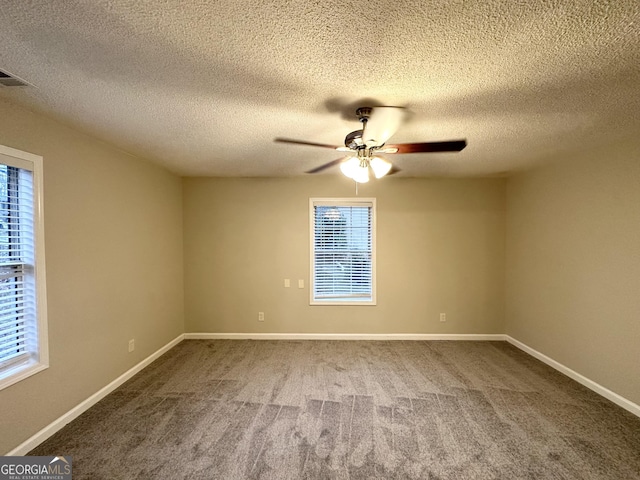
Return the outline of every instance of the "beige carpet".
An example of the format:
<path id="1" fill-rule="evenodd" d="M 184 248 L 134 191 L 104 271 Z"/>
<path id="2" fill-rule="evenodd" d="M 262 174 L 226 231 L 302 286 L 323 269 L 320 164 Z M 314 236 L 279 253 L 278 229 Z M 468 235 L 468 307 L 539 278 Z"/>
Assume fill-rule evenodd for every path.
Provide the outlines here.
<path id="1" fill-rule="evenodd" d="M 229 341 L 183 341 L 138 375 L 30 453 L 34 455 L 73 455 L 74 479 L 581 479 L 640 480 L 640 419 L 504 342 Z"/>

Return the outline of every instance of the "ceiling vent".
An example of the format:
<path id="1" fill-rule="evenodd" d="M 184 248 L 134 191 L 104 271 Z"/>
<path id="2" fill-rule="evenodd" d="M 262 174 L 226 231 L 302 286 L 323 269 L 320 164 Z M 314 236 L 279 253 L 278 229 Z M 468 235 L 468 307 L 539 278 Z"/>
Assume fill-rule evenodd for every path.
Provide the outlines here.
<path id="1" fill-rule="evenodd" d="M 0 85 L 7 87 L 17 87 L 30 85 L 28 83 L 18 78 L 8 74 L 0 70 Z"/>

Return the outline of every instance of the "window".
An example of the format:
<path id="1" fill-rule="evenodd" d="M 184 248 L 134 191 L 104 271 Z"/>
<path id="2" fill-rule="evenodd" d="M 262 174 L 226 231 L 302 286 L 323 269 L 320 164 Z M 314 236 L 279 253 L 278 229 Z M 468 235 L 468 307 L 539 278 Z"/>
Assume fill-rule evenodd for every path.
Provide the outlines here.
<path id="1" fill-rule="evenodd" d="M 41 184 L 42 157 L 0 146 L 0 388 L 6 387 L 48 367 L 47 334 L 45 296 L 43 234 L 41 214 Z"/>
<path id="2" fill-rule="evenodd" d="M 311 198 L 310 203 L 311 247 L 311 305 L 376 305 L 375 282 L 375 199 L 327 199 Z"/>

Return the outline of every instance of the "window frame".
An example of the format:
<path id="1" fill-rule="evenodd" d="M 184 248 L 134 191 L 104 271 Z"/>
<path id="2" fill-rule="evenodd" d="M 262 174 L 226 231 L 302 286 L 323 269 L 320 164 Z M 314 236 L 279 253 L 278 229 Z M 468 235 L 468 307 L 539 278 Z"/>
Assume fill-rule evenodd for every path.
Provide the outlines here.
<path id="1" fill-rule="evenodd" d="M 376 198 L 354 198 L 344 197 L 340 198 L 328 197 L 313 197 L 309 199 L 310 263 L 310 292 L 309 297 L 310 301 L 310 305 L 315 306 L 321 305 L 328 306 L 377 306 L 376 269 Z M 338 207 L 359 206 L 366 206 L 371 208 L 371 219 L 370 223 L 371 233 L 371 296 L 365 300 L 338 300 L 334 299 L 322 300 L 314 298 L 315 282 L 315 213 L 314 206 L 334 206 Z"/>
<path id="2" fill-rule="evenodd" d="M 33 210 L 34 258 L 33 272 L 35 289 L 35 301 L 33 306 L 35 310 L 35 333 L 34 338 L 28 339 L 27 344 L 35 342 L 35 347 L 30 348 L 25 359 L 10 365 L 0 370 L 0 390 L 10 386 L 48 368 L 49 364 L 48 331 L 46 295 L 46 282 L 44 236 L 43 193 L 43 157 L 6 146 L 0 145 L 0 164 L 32 171 L 33 198 Z"/>

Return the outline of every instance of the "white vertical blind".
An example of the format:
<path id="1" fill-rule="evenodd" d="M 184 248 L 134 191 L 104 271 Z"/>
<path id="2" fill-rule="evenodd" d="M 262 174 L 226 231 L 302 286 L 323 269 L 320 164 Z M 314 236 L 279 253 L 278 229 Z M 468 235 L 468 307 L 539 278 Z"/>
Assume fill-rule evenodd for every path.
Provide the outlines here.
<path id="1" fill-rule="evenodd" d="M 312 256 L 313 278 L 313 301 L 344 302 L 371 302 L 373 298 L 373 212 L 373 202 L 328 202 L 313 203 L 313 252 Z"/>
<path id="2" fill-rule="evenodd" d="M 34 204 L 32 171 L 2 164 L 0 168 L 0 372 L 37 354 L 37 325 L 35 307 L 34 253 Z"/>

